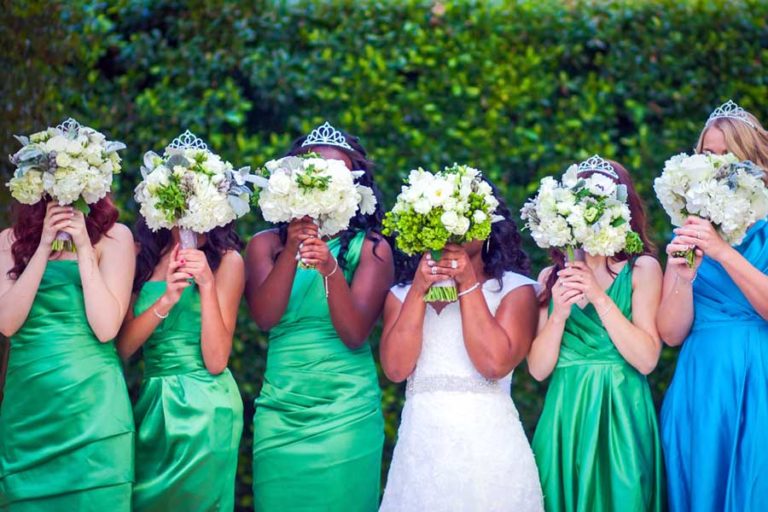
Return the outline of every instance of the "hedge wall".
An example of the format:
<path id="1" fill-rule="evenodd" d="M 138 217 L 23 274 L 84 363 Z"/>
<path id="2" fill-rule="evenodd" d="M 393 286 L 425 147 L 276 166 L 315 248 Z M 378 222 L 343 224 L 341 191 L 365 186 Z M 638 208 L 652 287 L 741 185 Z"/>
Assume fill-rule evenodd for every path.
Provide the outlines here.
<path id="1" fill-rule="evenodd" d="M 16 149 L 10 134 L 28 132 L 71 115 L 128 144 L 124 171 L 116 188 L 124 222 L 132 223 L 136 210 L 130 194 L 137 181 L 140 155 L 148 149 L 158 150 L 183 129 L 190 128 L 233 163 L 256 165 L 285 151 L 290 140 L 326 119 L 360 136 L 376 162 L 379 182 L 390 204 L 403 176 L 411 167 L 467 162 L 486 171 L 516 207 L 533 191 L 540 176 L 561 172 L 567 164 L 596 152 L 618 159 L 631 169 L 649 208 L 655 239 L 661 244 L 669 235 L 669 224 L 652 196 L 651 181 L 668 155 L 691 148 L 711 108 L 731 97 L 766 121 L 768 85 L 763 67 L 768 55 L 768 2 L 740 0 L 609 2 L 534 0 L 481 2 L 265 1 L 242 2 L 218 0 L 19 1 L 1 0 L 0 63 L 6 75 L 0 85 L 0 153 L 7 154 Z M 263 375 L 266 341 L 244 312 L 240 317 L 231 365 L 250 413 Z M 545 390 L 520 369 L 513 393 L 528 433 L 534 429 Z M 387 426 L 387 461 L 393 444 L 403 391 L 382 379 Z M 241 506 L 250 506 L 250 427 L 244 435 L 238 493 Z M 665 349 L 659 368 L 650 378 L 658 401 L 670 380 L 675 354 Z M 238 224 L 245 238 L 263 226 L 255 212 Z M 537 269 L 545 264 L 544 256 L 527 241 Z M 135 362 L 128 370 L 134 391 L 141 365 Z M 9 164 L 2 161 L 3 177 L 9 177 Z M 5 188 L 0 199 L 9 205 Z"/>

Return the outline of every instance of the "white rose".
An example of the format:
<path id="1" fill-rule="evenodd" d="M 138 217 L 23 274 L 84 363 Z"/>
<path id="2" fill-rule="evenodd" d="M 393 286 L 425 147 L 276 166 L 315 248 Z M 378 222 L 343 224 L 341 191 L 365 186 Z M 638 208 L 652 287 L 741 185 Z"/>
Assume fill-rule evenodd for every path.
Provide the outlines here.
<path id="1" fill-rule="evenodd" d="M 473 214 L 473 220 L 476 224 L 480 224 L 484 222 L 487 218 L 487 215 L 481 210 L 476 210 Z"/>

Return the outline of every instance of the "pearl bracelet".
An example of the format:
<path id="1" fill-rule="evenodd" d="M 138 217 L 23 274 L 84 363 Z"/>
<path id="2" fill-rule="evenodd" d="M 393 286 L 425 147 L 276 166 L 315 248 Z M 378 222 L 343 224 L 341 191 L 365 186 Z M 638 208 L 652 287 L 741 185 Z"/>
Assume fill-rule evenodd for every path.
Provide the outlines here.
<path id="1" fill-rule="evenodd" d="M 169 312 L 164 315 L 160 314 L 156 309 L 157 308 L 152 308 L 152 311 L 154 315 L 158 318 L 162 320 L 163 320 L 169 317 L 170 312 Z"/>
<path id="2" fill-rule="evenodd" d="M 470 293 L 479 288 L 480 284 L 481 283 L 477 282 L 476 283 L 467 289 L 457 294 L 457 297 L 461 297 Z"/>

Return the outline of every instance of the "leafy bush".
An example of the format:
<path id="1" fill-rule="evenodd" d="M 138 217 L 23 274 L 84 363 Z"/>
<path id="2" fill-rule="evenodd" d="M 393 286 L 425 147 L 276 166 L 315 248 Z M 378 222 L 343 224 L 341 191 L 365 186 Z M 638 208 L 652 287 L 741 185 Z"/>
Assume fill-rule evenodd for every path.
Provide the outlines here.
<path id="1" fill-rule="evenodd" d="M 596 153 L 622 161 L 633 173 L 648 207 L 655 240 L 661 244 L 670 234 L 669 224 L 652 195 L 651 181 L 669 155 L 691 148 L 710 110 L 730 97 L 767 121 L 768 84 L 763 70 L 768 54 L 768 3 L 757 0 L 659 0 L 640 2 L 555 1 L 545 0 L 438 2 L 310 1 L 140 0 L 47 2 L 6 0 L 0 34 L 0 61 L 7 74 L 2 86 L 2 154 L 16 150 L 10 134 L 30 132 L 71 115 L 130 146 L 116 192 L 124 222 L 131 223 L 137 210 L 130 194 L 139 177 L 140 154 L 149 149 L 160 150 L 175 136 L 188 127 L 234 165 L 256 165 L 285 152 L 291 140 L 325 120 L 360 136 L 377 166 L 378 180 L 390 205 L 406 171 L 419 165 L 439 167 L 458 161 L 484 169 L 517 209 L 543 176 L 562 172 L 568 164 Z M 246 402 L 249 419 L 264 369 L 266 341 L 243 309 L 239 319 L 231 366 Z M 534 429 L 546 390 L 520 369 L 513 393 L 528 433 Z M 388 462 L 403 400 L 402 388 L 383 381 Z M 244 434 L 238 492 L 241 507 L 249 507 L 251 426 Z M 675 352 L 665 349 L 658 369 L 650 378 L 657 402 L 666 388 L 674 366 Z M 264 226 L 254 213 L 238 225 L 245 238 Z M 527 241 L 537 269 L 545 265 L 544 255 Z M 128 374 L 135 385 L 139 369 L 133 364 Z M 9 204 L 5 188 L 0 199 Z"/>

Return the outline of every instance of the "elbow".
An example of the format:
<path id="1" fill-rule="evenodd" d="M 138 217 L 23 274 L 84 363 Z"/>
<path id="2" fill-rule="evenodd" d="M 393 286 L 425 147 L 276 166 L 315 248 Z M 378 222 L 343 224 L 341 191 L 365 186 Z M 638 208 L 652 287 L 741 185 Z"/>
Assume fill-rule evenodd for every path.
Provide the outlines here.
<path id="1" fill-rule="evenodd" d="M 107 343 L 113 341 L 117 336 L 119 332 L 119 326 L 118 328 L 94 330 L 94 334 L 100 343 Z"/>
<path id="2" fill-rule="evenodd" d="M 397 367 L 396 365 L 386 364 L 382 361 L 382 369 L 387 379 L 394 383 L 400 383 L 406 380 L 409 376 L 411 372 L 402 367 Z"/>
<path id="3" fill-rule="evenodd" d="M 677 347 L 681 345 L 684 341 L 684 337 L 671 332 L 665 332 L 661 329 L 659 329 L 659 334 L 660 338 L 663 342 L 665 344 L 670 347 Z"/>
<path id="4" fill-rule="evenodd" d="M 8 338 L 12 337 L 18 330 L 18 326 L 12 326 L 7 324 L 4 324 L 0 325 L 0 334 L 5 337 Z"/>
<path id="5" fill-rule="evenodd" d="M 215 364 L 206 364 L 206 369 L 211 375 L 215 376 L 219 375 L 224 372 L 228 368 L 226 363 L 223 364 L 217 363 Z"/>
<path id="6" fill-rule="evenodd" d="M 340 337 L 342 341 L 350 350 L 354 350 L 358 349 L 364 345 L 367 340 L 367 336 L 361 335 L 349 334 L 351 335 L 341 336 Z"/>
<path id="7" fill-rule="evenodd" d="M 503 378 L 509 374 L 512 369 L 508 363 L 509 362 L 498 360 L 490 360 L 476 368 L 483 377 L 489 380 L 498 380 Z"/>
<path id="8" fill-rule="evenodd" d="M 655 369 L 657 365 L 658 357 L 657 359 L 642 362 L 635 367 L 641 375 L 647 376 L 651 374 Z"/>
<path id="9" fill-rule="evenodd" d="M 549 376 L 549 372 L 544 372 L 537 368 L 529 365 L 529 374 L 538 382 L 543 382 Z"/>

